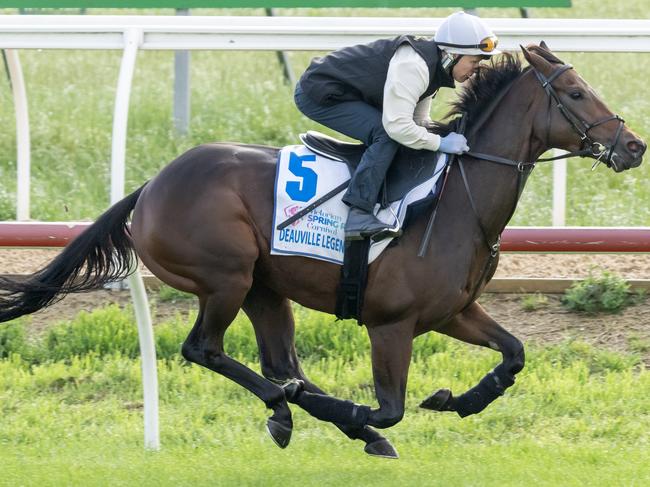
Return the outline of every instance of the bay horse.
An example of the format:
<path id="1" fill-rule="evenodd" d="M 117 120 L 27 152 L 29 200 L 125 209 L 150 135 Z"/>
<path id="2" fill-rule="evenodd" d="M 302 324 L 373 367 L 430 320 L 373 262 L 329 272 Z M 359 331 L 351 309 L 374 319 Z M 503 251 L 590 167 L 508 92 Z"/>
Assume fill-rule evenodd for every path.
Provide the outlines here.
<path id="1" fill-rule="evenodd" d="M 205 144 L 187 151 L 141 187 L 106 211 L 97 221 L 63 250 L 53 261 L 22 283 L 3 278 L 0 284 L 0 322 L 39 310 L 69 293 L 89 290 L 127 276 L 135 267 L 134 253 L 163 283 L 198 296 L 199 315 L 182 348 L 184 358 L 223 375 L 250 391 L 273 411 L 266 424 L 273 439 L 281 448 L 288 445 L 293 427 L 289 403 L 296 404 L 321 420 L 332 422 L 350 438 L 363 440 L 367 454 L 397 458 L 396 450 L 375 428 L 387 428 L 402 420 L 413 338 L 432 330 L 471 344 L 490 348 L 502 354 L 502 362 L 470 390 L 458 396 L 443 388 L 423 401 L 422 407 L 439 411 L 455 411 L 462 417 L 479 412 L 508 389 L 524 366 L 524 344 L 494 321 L 475 300 L 493 275 L 498 261 L 498 238 L 513 213 L 527 175 L 540 155 L 550 148 L 560 148 L 603 161 L 616 172 L 639 166 L 647 145 L 612 114 L 587 83 L 543 44 L 521 48 L 529 67 L 523 68 L 518 57 L 509 54 L 481 69 L 465 88 L 450 115 L 466 112 L 470 153 L 462 156 L 450 171 L 439 205 L 429 250 L 422 259 L 416 255 L 428 221 L 427 212 L 416 213 L 400 238 L 370 265 L 362 316 L 370 341 L 377 408 L 331 397 L 305 377 L 296 353 L 290 300 L 316 310 L 333 314 L 340 271 L 339 265 L 300 257 L 270 255 L 274 181 L 278 148 L 230 143 Z M 224 334 L 240 309 L 250 317 L 259 347 L 262 376 L 224 353 Z M 451 124 L 437 127 L 441 133 L 453 129 Z"/>

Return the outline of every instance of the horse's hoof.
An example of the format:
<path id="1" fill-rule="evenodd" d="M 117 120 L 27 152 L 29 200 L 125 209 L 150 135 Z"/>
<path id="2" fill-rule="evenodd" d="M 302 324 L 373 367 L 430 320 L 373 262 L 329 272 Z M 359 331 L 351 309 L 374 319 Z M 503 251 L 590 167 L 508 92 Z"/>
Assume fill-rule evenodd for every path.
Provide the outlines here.
<path id="1" fill-rule="evenodd" d="M 276 445 L 283 449 L 288 446 L 291 438 L 292 429 L 272 419 L 267 419 L 267 430 Z"/>
<path id="2" fill-rule="evenodd" d="M 399 457 L 398 453 L 387 439 L 382 438 L 382 439 L 369 443 L 364 447 L 364 451 L 368 454 L 374 456 L 385 458 L 394 459 L 398 459 Z"/>
<path id="3" fill-rule="evenodd" d="M 451 411 L 452 409 L 451 404 L 453 396 L 449 389 L 440 389 L 435 393 L 430 396 L 423 401 L 420 405 L 421 408 L 437 411 Z"/>

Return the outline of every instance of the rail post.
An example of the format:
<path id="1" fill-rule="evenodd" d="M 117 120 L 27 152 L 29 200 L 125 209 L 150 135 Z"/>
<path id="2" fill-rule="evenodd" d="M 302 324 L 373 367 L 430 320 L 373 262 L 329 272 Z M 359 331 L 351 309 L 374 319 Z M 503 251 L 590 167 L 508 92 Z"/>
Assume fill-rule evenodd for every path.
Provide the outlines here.
<path id="1" fill-rule="evenodd" d="M 28 220 L 30 216 L 30 140 L 28 108 L 24 79 L 17 50 L 6 48 L 5 52 L 14 101 L 16 122 L 17 156 L 17 186 L 16 219 L 20 221 Z"/>
<path id="2" fill-rule="evenodd" d="M 143 280 L 138 270 L 127 279 L 133 303 L 139 336 L 141 354 L 143 389 L 144 417 L 144 438 L 145 448 L 155 450 L 160 449 L 158 409 L 158 383 L 157 378 L 155 345 L 149 307 Z M 137 53 L 142 41 L 143 31 L 134 27 L 124 31 L 124 47 L 118 80 L 113 123 L 111 170 L 111 205 L 124 198 L 125 176 L 125 159 L 129 101 Z"/>
<path id="3" fill-rule="evenodd" d="M 567 181 L 567 160 L 564 159 L 553 161 L 553 184 L 552 207 L 552 226 L 557 227 L 565 226 L 566 222 L 566 203 Z M 563 151 L 555 149 L 552 155 L 557 156 L 561 155 Z"/>

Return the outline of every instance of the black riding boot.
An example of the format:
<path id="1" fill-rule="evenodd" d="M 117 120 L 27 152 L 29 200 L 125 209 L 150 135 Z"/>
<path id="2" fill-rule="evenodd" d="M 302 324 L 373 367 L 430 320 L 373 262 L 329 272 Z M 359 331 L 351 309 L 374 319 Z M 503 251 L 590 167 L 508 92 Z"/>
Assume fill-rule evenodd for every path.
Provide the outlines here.
<path id="1" fill-rule="evenodd" d="M 390 237 L 396 237 L 400 235 L 401 231 L 394 228 L 390 225 L 382 222 L 371 213 L 357 207 L 351 206 L 345 228 L 345 240 L 361 240 L 368 237 L 372 237 L 376 241 Z"/>

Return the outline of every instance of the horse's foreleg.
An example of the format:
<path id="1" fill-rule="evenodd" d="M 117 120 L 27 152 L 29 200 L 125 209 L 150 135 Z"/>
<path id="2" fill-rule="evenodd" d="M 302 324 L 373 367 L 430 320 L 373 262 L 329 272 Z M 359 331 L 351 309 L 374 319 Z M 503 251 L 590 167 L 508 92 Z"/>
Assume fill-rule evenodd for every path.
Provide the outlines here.
<path id="1" fill-rule="evenodd" d="M 235 317 L 238 307 L 224 307 L 224 297 L 212 295 L 201 304 L 201 310 L 194 326 L 182 347 L 182 354 L 187 360 L 203 366 L 228 378 L 247 389 L 263 401 L 268 408 L 273 410 L 273 415 L 268 419 L 267 426 L 270 434 L 277 445 L 284 449 L 289 443 L 292 429 L 291 413 L 287 404 L 283 390 L 277 385 L 262 377 L 247 367 L 225 354 L 223 347 L 223 339 L 225 331 Z"/>
<path id="2" fill-rule="evenodd" d="M 286 389 L 291 401 L 297 404 L 309 405 L 316 402 L 316 406 L 311 407 L 312 412 L 316 412 L 324 408 L 318 406 L 332 398 L 335 402 L 335 407 L 344 401 L 333 398 L 308 379 L 302 369 L 296 353 L 294 341 L 295 327 L 290 304 L 288 300 L 256 282 L 247 295 L 243 308 L 253 324 L 260 351 L 261 370 L 264 376 L 274 382 L 285 384 L 294 379 L 301 380 L 301 384 L 288 384 Z M 397 456 L 395 450 L 383 436 L 368 426 L 358 426 L 338 423 L 334 423 L 349 439 L 360 439 L 366 443 L 365 450 L 368 454 L 390 457 Z"/>
<path id="3" fill-rule="evenodd" d="M 335 426 L 351 439 L 360 439 L 366 443 L 364 451 L 371 455 L 392 458 L 397 458 L 398 454 L 388 439 L 387 439 L 371 427 L 366 425 L 362 426 L 344 424 L 334 422 Z M 312 398 L 319 397 L 329 398 L 335 400 L 334 407 L 340 407 L 341 402 L 345 403 L 349 402 L 333 398 L 324 391 L 308 380 L 301 370 L 293 376 L 303 382 L 303 389 L 308 394 L 303 394 L 302 401 L 295 401 L 299 406 L 301 402 L 304 406 L 308 400 L 307 395 L 312 394 Z"/>
<path id="4" fill-rule="evenodd" d="M 367 328 L 371 342 L 372 366 L 376 396 L 379 404 L 379 409 L 371 409 L 367 424 L 380 428 L 386 428 L 392 426 L 401 420 L 403 416 L 409 366 L 411 358 L 414 322 L 409 321 L 404 321 L 390 324 Z"/>
<path id="5" fill-rule="evenodd" d="M 462 417 L 481 412 L 485 408 L 498 397 L 504 394 L 505 390 L 515 383 L 515 375 L 523 369 L 525 360 L 523 344 L 515 337 L 504 329 L 489 316 L 476 301 L 464 311 L 460 313 L 438 331 L 442 333 L 465 342 L 490 348 L 500 351 L 503 357 L 503 362 L 490 372 L 475 387 L 455 398 L 450 391 L 446 389 L 440 390 L 422 402 L 421 407 L 428 409 L 443 411 L 455 411 Z"/>
<path id="6" fill-rule="evenodd" d="M 395 324 L 385 325 L 369 328 L 368 332 L 371 340 L 373 372 L 375 387 L 379 408 L 374 409 L 365 405 L 358 405 L 350 401 L 345 401 L 332 397 L 301 390 L 293 387 L 287 395 L 289 401 L 294 402 L 318 419 L 359 428 L 366 425 L 382 428 L 387 428 L 399 422 L 403 418 L 406 383 L 412 348 L 413 327 L 411 322 L 401 322 Z"/>

